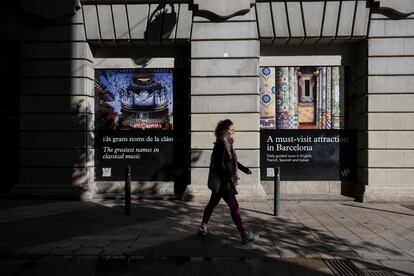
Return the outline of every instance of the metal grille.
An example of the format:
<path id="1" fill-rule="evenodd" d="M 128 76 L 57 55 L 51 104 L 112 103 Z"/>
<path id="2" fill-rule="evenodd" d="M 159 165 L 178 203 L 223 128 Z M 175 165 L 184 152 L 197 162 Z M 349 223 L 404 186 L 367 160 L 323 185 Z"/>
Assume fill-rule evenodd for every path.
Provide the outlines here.
<path id="1" fill-rule="evenodd" d="M 325 260 L 325 263 L 330 270 L 337 276 L 364 276 L 364 274 L 349 260 Z"/>
<path id="2" fill-rule="evenodd" d="M 369 271 L 364 271 L 363 275 L 366 276 L 394 276 L 396 275 L 392 272 L 387 270 L 367 270 Z"/>

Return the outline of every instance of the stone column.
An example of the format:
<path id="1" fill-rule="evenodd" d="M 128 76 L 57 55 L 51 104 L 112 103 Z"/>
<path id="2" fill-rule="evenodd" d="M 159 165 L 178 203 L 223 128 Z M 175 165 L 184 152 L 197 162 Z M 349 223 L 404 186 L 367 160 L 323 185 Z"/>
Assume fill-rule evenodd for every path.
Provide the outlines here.
<path id="1" fill-rule="evenodd" d="M 392 15 L 389 10 L 382 14 L 373 13 L 371 20 L 368 42 L 368 69 L 367 118 L 368 122 L 367 131 L 367 153 L 368 157 L 367 178 L 364 200 L 371 201 L 412 201 L 414 197 L 414 98 L 413 90 L 414 84 L 414 15 L 397 20 L 386 17 L 383 15 Z M 393 1 L 389 0 L 380 0 L 380 6 L 391 8 L 401 13 L 410 13 L 414 11 L 414 2 L 410 0 Z"/>
<path id="2" fill-rule="evenodd" d="M 76 13 L 71 9 L 72 16 L 58 15 L 59 8 L 53 9 L 51 2 L 47 2 L 46 10 L 40 9 L 42 13 L 28 9 L 22 17 L 24 23 L 21 31 L 20 108 L 20 182 L 12 192 L 17 195 L 28 195 L 76 197 L 89 188 L 94 179 L 93 168 L 93 125 L 94 93 L 93 86 L 94 80 L 93 57 L 85 36 L 82 11 Z"/>
<path id="3" fill-rule="evenodd" d="M 240 162 L 249 167 L 253 171 L 253 175 L 246 175 L 240 172 L 241 179 L 238 188 L 240 200 L 263 200 L 267 197 L 260 182 L 259 167 L 259 118 L 260 114 L 259 97 L 259 56 L 260 46 L 258 35 L 255 11 L 250 5 L 250 1 L 210 1 L 201 1 L 204 5 L 199 5 L 199 13 L 194 13 L 191 44 L 191 182 L 184 195 L 185 200 L 206 201 L 210 196 L 210 191 L 207 187 L 208 168 L 214 140 L 214 129 L 218 121 L 227 118 L 233 120 L 236 129 L 235 146 Z M 245 14 L 229 18 L 226 22 L 219 19 L 236 13 L 244 9 Z M 196 15 L 201 15 L 205 14 L 214 16 L 208 18 Z M 209 21 L 212 17 L 216 21 Z M 202 11 L 204 7 L 208 12 Z"/>
<path id="4" fill-rule="evenodd" d="M 0 193 L 7 193 L 11 191 L 14 186 L 18 183 L 19 149 L 19 107 L 18 103 L 20 78 L 19 80 L 19 37 L 21 26 L 21 12 L 17 1 L 5 0 L 0 6 L 0 39 L 3 47 L 0 53 L 0 69 L 2 93 L 0 100 L 0 121 L 2 128 L 2 135 L 0 135 L 0 143 L 4 162 L 0 168 L 0 173 L 2 177 L 0 188 Z"/>

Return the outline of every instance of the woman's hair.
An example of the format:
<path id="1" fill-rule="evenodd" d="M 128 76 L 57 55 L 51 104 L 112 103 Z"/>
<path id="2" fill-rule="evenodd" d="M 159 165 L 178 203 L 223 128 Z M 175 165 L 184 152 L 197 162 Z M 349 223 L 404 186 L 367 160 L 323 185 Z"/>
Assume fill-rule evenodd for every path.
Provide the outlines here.
<path id="1" fill-rule="evenodd" d="M 216 127 L 215 130 L 215 136 L 218 138 L 222 138 L 230 127 L 231 125 L 232 127 L 233 123 L 230 119 L 226 119 L 218 122 Z"/>

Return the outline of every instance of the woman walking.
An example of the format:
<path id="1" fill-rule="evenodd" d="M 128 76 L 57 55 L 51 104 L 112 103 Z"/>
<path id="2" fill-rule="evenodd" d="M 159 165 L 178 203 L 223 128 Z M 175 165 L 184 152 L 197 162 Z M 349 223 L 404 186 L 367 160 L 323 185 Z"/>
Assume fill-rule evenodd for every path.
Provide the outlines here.
<path id="1" fill-rule="evenodd" d="M 238 169 L 247 174 L 252 174 L 251 170 L 238 162 L 236 153 L 233 147 L 234 124 L 230 119 L 224 119 L 226 120 L 219 121 L 215 130 L 216 141 L 213 150 L 210 163 L 210 167 L 208 181 L 208 186 L 212 191 L 210 199 L 204 211 L 203 218 L 197 232 L 205 237 L 208 233 L 207 225 L 214 209 L 220 201 L 223 198 L 230 208 L 232 218 L 234 222 L 241 234 L 242 242 L 245 244 L 258 238 L 258 235 L 246 230 L 245 226 L 242 222 L 240 215 L 240 210 L 238 202 L 235 196 L 238 193 L 236 189 L 238 182 Z"/>

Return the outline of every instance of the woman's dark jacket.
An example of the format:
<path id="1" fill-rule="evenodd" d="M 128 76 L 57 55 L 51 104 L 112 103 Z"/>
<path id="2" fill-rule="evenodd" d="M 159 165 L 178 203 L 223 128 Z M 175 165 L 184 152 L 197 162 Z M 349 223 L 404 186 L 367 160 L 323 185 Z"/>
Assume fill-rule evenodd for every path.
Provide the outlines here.
<path id="1" fill-rule="evenodd" d="M 237 184 L 237 168 L 247 174 L 250 170 L 237 161 L 237 156 L 232 146 L 230 146 L 231 152 L 230 154 L 228 150 L 226 150 L 225 143 L 222 139 L 217 139 L 214 146 L 211 158 L 209 175 L 208 186 L 212 191 L 216 193 L 224 193 L 229 192 L 234 194 L 238 194 L 235 187 Z"/>

